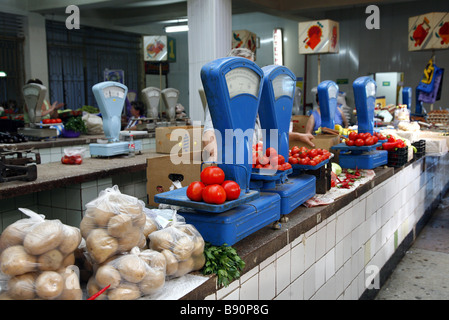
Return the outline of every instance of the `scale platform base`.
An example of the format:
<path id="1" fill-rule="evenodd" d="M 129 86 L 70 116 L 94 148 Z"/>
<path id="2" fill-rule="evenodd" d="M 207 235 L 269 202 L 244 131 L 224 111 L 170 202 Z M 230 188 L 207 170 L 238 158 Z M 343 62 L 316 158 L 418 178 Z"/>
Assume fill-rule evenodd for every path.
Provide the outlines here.
<path id="1" fill-rule="evenodd" d="M 112 143 L 93 143 L 89 145 L 90 152 L 91 156 L 110 157 L 118 155 L 128 154 L 129 152 L 128 142 L 116 142 Z M 142 140 L 135 140 L 135 151 L 137 152 L 142 150 Z"/>
<path id="2" fill-rule="evenodd" d="M 278 194 L 281 198 L 281 215 L 285 215 L 291 213 L 291 212 L 316 194 L 316 177 L 312 175 L 302 174 L 303 175 L 288 178 L 287 182 L 281 184 L 277 184 L 274 188 L 264 188 L 259 191 L 263 192 L 272 193 Z"/>
<path id="3" fill-rule="evenodd" d="M 339 164 L 341 168 L 350 169 L 373 169 L 380 166 L 388 164 L 388 152 L 385 150 L 375 150 L 377 151 L 372 151 L 368 153 L 357 154 L 343 153 L 341 152 L 339 155 Z"/>
<path id="4" fill-rule="evenodd" d="M 18 128 L 17 131 L 20 134 L 24 135 L 24 136 L 33 138 L 37 140 L 56 137 L 58 136 L 58 133 L 56 129 L 44 128 Z"/>
<path id="5" fill-rule="evenodd" d="M 261 192 L 259 198 L 250 202 L 242 204 L 225 212 L 217 214 L 215 213 L 199 212 L 188 208 L 180 208 L 177 213 L 185 218 L 187 224 L 192 224 L 199 231 L 205 241 L 209 242 L 215 246 L 220 246 L 224 244 L 231 246 L 260 229 L 280 219 L 280 196 L 275 193 L 267 193 Z"/>

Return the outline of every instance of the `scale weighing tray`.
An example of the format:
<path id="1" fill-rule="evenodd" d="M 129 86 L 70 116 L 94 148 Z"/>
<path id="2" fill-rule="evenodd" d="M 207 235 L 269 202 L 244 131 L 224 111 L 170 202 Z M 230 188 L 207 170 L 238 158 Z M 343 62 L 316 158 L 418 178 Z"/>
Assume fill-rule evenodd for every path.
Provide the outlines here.
<path id="1" fill-rule="evenodd" d="M 287 181 L 281 184 L 277 184 L 273 187 L 264 187 L 260 190 L 261 192 L 272 193 L 278 194 L 281 198 L 281 215 L 285 215 L 291 212 L 307 200 L 316 195 L 316 176 L 304 174 L 299 176 L 294 177 L 290 177 Z"/>
<path id="2" fill-rule="evenodd" d="M 185 218 L 186 223 L 194 225 L 200 233 L 205 241 L 209 242 L 213 245 L 218 246 L 225 244 L 231 246 L 249 235 L 266 226 L 280 219 L 281 198 L 278 194 L 261 192 L 258 198 L 247 203 L 241 204 L 223 213 L 216 214 L 205 212 L 200 212 L 187 208 L 180 208 L 177 213 Z"/>
<path id="3" fill-rule="evenodd" d="M 296 174 L 306 170 L 316 170 L 327 164 L 334 156 L 332 153 L 332 156 L 327 159 L 324 160 L 318 164 L 314 166 L 308 165 L 302 165 L 296 164 L 292 165 L 293 172 Z"/>
<path id="4" fill-rule="evenodd" d="M 363 169 L 373 169 L 380 166 L 388 163 L 388 152 L 384 150 L 377 150 L 375 149 L 383 144 L 379 142 L 375 144 L 370 146 L 348 146 L 344 143 L 341 143 L 330 148 L 333 149 L 340 150 L 339 159 L 339 163 L 340 167 L 345 168 L 356 169 L 354 168 Z"/>
<path id="5" fill-rule="evenodd" d="M 91 156 L 104 156 L 108 157 L 113 156 L 124 154 L 129 154 L 129 145 L 128 147 L 129 142 L 114 142 L 112 143 L 91 143 L 89 146 Z M 135 152 L 142 150 L 142 140 L 134 140 L 135 146 Z"/>
<path id="6" fill-rule="evenodd" d="M 153 200 L 157 203 L 161 203 L 173 205 L 190 208 L 199 211 L 213 213 L 221 213 L 229 210 L 240 205 L 251 201 L 256 199 L 260 196 L 258 191 L 250 190 L 246 194 L 243 189 L 238 199 L 230 201 L 226 201 L 220 205 L 214 204 L 210 204 L 203 202 L 192 201 L 187 197 L 186 192 L 188 187 L 184 187 L 182 188 L 176 189 L 155 195 Z"/>

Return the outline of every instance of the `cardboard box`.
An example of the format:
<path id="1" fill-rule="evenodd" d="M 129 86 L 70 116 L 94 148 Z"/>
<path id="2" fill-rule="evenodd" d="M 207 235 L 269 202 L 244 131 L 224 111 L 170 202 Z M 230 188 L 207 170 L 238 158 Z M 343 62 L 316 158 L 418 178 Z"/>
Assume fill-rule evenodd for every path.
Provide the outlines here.
<path id="1" fill-rule="evenodd" d="M 331 147 L 340 143 L 340 135 L 320 134 L 315 136 L 313 143 L 315 144 L 315 148 L 319 148 L 324 149 L 331 151 L 330 150 Z M 304 147 L 310 148 L 310 146 L 302 142 L 298 141 L 289 141 L 289 146 L 290 150 L 295 145 L 299 147 L 306 146 Z"/>
<path id="2" fill-rule="evenodd" d="M 309 116 L 301 115 L 293 115 L 291 119 L 292 125 L 292 131 L 295 132 L 305 133 L 306 125 L 309 119 Z"/>
<path id="3" fill-rule="evenodd" d="M 298 24 L 299 44 L 299 53 L 302 54 L 335 53 L 339 53 L 339 23 L 335 21 L 327 19 L 328 20 L 317 20 L 305 22 L 301 22 Z"/>
<path id="4" fill-rule="evenodd" d="M 192 153 L 184 154 L 184 163 L 176 163 L 180 160 L 177 155 L 166 155 L 147 159 L 147 185 L 148 205 L 157 207 L 159 204 L 154 202 L 154 196 L 159 193 L 169 191 L 174 181 L 178 180 L 181 182 L 182 188 L 188 186 L 191 182 L 200 180 L 201 162 L 201 152 Z"/>
<path id="5" fill-rule="evenodd" d="M 155 131 L 156 147 L 156 153 L 169 154 L 172 152 L 177 153 L 186 152 L 201 151 L 202 147 L 202 138 L 203 126 L 173 126 L 171 127 L 157 127 Z"/>
<path id="6" fill-rule="evenodd" d="M 409 18 L 408 41 L 408 51 L 414 51 L 434 49 L 443 49 L 449 47 L 449 14 L 446 12 L 432 12 L 421 15 L 412 17 Z"/>

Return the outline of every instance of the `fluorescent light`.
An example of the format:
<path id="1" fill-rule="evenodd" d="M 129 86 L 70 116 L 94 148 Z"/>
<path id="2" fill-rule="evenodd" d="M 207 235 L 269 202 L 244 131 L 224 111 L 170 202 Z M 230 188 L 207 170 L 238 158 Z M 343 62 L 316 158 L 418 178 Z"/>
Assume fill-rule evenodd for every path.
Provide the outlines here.
<path id="1" fill-rule="evenodd" d="M 7 76 L 6 72 L 2 71 L 0 71 L 0 77 L 6 77 Z"/>
<path id="2" fill-rule="evenodd" d="M 166 26 L 165 28 L 165 32 L 168 33 L 180 32 L 184 32 L 189 30 L 188 25 L 176 25 L 174 26 Z"/>

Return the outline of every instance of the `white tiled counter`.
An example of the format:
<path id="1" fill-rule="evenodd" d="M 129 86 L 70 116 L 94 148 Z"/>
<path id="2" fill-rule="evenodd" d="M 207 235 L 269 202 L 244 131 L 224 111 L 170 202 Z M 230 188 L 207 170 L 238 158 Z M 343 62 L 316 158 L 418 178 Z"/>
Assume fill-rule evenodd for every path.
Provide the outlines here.
<path id="1" fill-rule="evenodd" d="M 409 164 L 405 168 L 397 169 L 389 168 L 378 172 L 383 177 L 377 177 L 372 181 L 332 204 L 324 207 L 309 208 L 301 207 L 289 214 L 290 221 L 284 224 L 281 230 L 263 229 L 234 245 L 237 251 L 247 264 L 242 277 L 224 288 L 204 290 L 204 299 L 229 299 L 252 300 L 280 299 L 284 300 L 321 299 L 367 299 L 374 296 L 396 264 L 407 250 L 449 186 L 449 155 L 438 157 L 426 157 Z"/>

